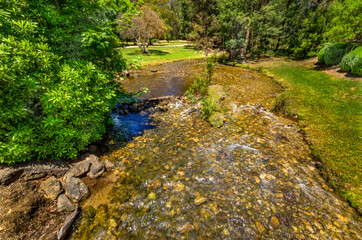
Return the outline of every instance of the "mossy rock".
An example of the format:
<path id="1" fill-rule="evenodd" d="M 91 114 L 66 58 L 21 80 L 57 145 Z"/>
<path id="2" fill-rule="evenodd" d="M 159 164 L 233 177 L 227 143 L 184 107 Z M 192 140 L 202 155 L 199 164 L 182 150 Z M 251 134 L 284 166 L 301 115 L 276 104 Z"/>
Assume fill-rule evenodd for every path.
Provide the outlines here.
<path id="1" fill-rule="evenodd" d="M 212 102 L 217 103 L 224 99 L 226 95 L 224 91 L 222 86 L 218 85 L 212 85 L 208 87 L 208 96 Z"/>
<path id="2" fill-rule="evenodd" d="M 83 208 L 83 212 L 85 216 L 85 217 L 90 218 L 94 218 L 94 217 L 96 214 L 96 210 L 93 206 L 89 205 Z"/>
<path id="3" fill-rule="evenodd" d="M 208 118 L 208 120 L 213 127 L 218 128 L 222 127 L 224 124 L 224 119 L 225 119 L 223 114 L 218 112 L 213 114 Z"/>

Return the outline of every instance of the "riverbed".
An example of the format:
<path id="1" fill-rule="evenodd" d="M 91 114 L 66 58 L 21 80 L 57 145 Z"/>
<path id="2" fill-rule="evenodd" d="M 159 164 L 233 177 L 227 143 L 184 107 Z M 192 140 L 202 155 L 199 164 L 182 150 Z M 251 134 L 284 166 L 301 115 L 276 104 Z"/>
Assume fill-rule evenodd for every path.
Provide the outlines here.
<path id="1" fill-rule="evenodd" d="M 252 70 L 218 65 L 212 83 L 223 87 L 226 93 L 222 106 L 225 122 L 222 128 L 214 128 L 207 122 L 201 119 L 199 103 L 192 102 L 182 96 L 196 76 L 203 73 L 203 64 L 199 61 L 182 61 L 178 62 L 146 67 L 124 82 L 126 90 L 135 91 L 140 87 L 148 87 L 150 92 L 141 97 L 147 98 L 172 95 L 179 96 L 163 101 L 159 104 L 134 113 L 115 111 L 112 115 L 115 125 L 109 144 L 110 152 L 101 158 L 116 162 L 116 167 L 92 189 L 92 195 L 83 205 L 83 216 L 71 238 L 76 239 L 361 239 L 360 219 L 354 209 L 345 201 L 339 198 L 318 173 L 319 163 L 312 158 L 311 151 L 294 120 L 277 115 L 271 111 L 277 94 L 282 93 L 282 88 L 270 78 Z"/>

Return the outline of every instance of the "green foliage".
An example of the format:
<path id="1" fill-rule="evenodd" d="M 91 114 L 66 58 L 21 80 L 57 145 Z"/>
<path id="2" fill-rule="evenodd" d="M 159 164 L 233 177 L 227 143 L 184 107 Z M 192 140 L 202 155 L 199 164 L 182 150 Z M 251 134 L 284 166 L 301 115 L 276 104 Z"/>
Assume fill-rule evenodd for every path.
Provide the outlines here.
<path id="1" fill-rule="evenodd" d="M 207 89 L 211 82 L 213 74 L 214 74 L 216 68 L 216 64 L 217 58 L 216 54 L 211 55 L 213 56 L 207 57 L 205 59 L 205 64 L 206 70 L 204 76 L 205 77 L 197 76 L 197 77 L 195 81 L 191 84 L 190 88 L 186 91 L 186 95 L 199 95 L 203 96 L 207 93 Z"/>
<path id="2" fill-rule="evenodd" d="M 349 53 L 345 56 L 343 58 L 340 64 L 341 70 L 353 73 L 354 74 L 362 76 L 362 46 L 358 47 Z"/>
<path id="3" fill-rule="evenodd" d="M 325 31 L 324 36 L 326 39 L 332 42 L 339 42 L 337 41 L 346 42 L 354 42 L 359 40 L 362 36 L 361 28 L 362 24 L 362 1 L 350 0 L 334 0 L 328 8 L 327 14 L 330 19 L 327 30 Z"/>
<path id="4" fill-rule="evenodd" d="M 206 58 L 206 80 L 207 84 L 210 84 L 212 79 L 212 77 L 214 73 L 216 68 L 217 56 L 218 55 L 214 54 Z"/>
<path id="5" fill-rule="evenodd" d="M 325 51 L 331 44 L 332 43 L 329 43 L 325 44 L 323 48 L 319 51 L 317 55 L 318 58 L 318 62 L 321 63 L 325 63 Z"/>
<path id="6" fill-rule="evenodd" d="M 110 107 L 115 103 L 117 95 L 121 93 L 112 80 L 115 72 L 125 68 L 125 62 L 118 51 L 114 50 L 117 43 L 115 35 L 112 31 L 113 21 L 116 15 L 115 10 L 104 5 L 102 1 L 94 1 L 90 3 L 86 1 L 62 1 L 60 5 L 44 0 L 37 1 L 19 0 L 1 1 L 1 6 L 8 14 L 0 19 L 2 30 L 0 36 L 0 93 L 0 163 L 10 164 L 36 158 L 46 159 L 73 158 L 89 144 L 101 138 L 109 118 Z"/>
<path id="7" fill-rule="evenodd" d="M 326 45 L 319 51 L 318 56 L 318 60 L 320 63 L 324 63 L 327 65 L 336 65 L 340 63 L 342 59 L 345 54 L 351 47 L 351 45 L 347 43 L 336 43 L 332 44 L 328 44 Z"/>
<path id="8" fill-rule="evenodd" d="M 220 110 L 220 105 L 218 102 L 214 101 L 213 101 L 212 97 L 208 96 L 205 96 L 202 100 L 202 107 L 201 109 L 202 117 L 205 121 L 206 120 L 216 112 Z"/>
<path id="9" fill-rule="evenodd" d="M 203 119 L 207 119 L 210 120 L 209 118 L 214 115 L 216 113 L 221 111 L 221 108 L 220 101 L 224 98 L 225 94 L 221 86 L 217 85 L 212 85 L 207 88 L 207 96 L 202 97 L 202 106 L 201 111 Z M 213 119 L 216 121 L 217 117 Z"/>
<path id="10" fill-rule="evenodd" d="M 191 84 L 190 88 L 187 90 L 185 94 L 188 96 L 193 95 L 204 95 L 206 94 L 208 85 L 206 80 L 200 76 L 197 76 L 195 81 Z"/>

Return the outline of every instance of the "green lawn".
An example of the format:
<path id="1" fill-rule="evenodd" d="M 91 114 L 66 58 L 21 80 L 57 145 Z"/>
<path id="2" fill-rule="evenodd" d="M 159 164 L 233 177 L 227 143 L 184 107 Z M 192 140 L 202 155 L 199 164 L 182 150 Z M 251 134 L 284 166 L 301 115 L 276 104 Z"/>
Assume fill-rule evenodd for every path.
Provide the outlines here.
<path id="1" fill-rule="evenodd" d="M 292 61 L 288 61 L 279 60 L 271 63 L 260 65 L 262 69 L 266 70 L 267 74 L 272 76 L 286 87 L 286 91 L 279 97 L 279 109 L 288 114 L 298 114 L 299 124 L 306 133 L 306 138 L 312 145 L 313 154 L 321 160 L 323 164 L 322 173 L 329 182 L 338 191 L 361 213 L 362 211 L 362 187 L 361 132 L 362 115 L 361 92 L 361 82 L 342 78 L 340 79 L 334 78 L 322 72 L 301 66 L 297 66 L 296 62 Z"/>
<path id="2" fill-rule="evenodd" d="M 195 59 L 202 58 L 203 56 L 202 52 L 197 52 L 192 46 L 189 45 L 185 46 L 174 47 L 162 46 L 149 46 L 149 54 L 142 54 L 141 50 L 137 47 L 138 48 L 130 48 L 120 49 L 124 57 L 129 61 L 135 61 L 143 65 L 157 64 L 157 63 L 173 61 L 179 60 L 190 59 Z M 176 45 L 187 44 L 178 41 L 172 43 Z"/>

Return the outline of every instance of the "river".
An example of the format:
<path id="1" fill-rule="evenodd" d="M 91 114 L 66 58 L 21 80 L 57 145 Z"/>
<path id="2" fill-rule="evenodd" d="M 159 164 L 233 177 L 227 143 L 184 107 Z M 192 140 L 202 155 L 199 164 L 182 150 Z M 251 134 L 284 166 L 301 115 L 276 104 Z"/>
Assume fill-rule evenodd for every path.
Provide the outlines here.
<path id="1" fill-rule="evenodd" d="M 222 85 L 227 95 L 222 105 L 225 122 L 223 127 L 216 129 L 200 118 L 200 104 L 190 102 L 184 97 L 170 99 L 140 112 L 126 114 L 117 110 L 112 114 L 115 124 L 109 143 L 110 152 L 101 158 L 116 162 L 116 166 L 98 185 L 91 188 L 92 195 L 83 205 L 83 216 L 71 239 L 361 239 L 360 221 L 355 211 L 333 191 L 318 173 L 318 166 L 295 121 L 270 112 L 276 97 L 283 89 L 271 79 L 251 70 L 218 65 L 212 84 Z M 134 91 L 141 87 L 148 87 L 151 91 L 142 97 L 148 98 L 170 95 L 182 96 L 197 74 L 203 72 L 203 64 L 198 61 L 181 61 L 154 66 L 146 67 L 124 82 L 126 89 Z"/>

